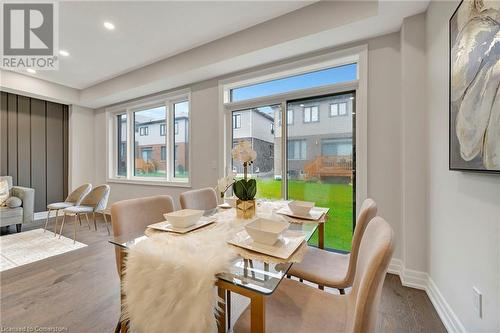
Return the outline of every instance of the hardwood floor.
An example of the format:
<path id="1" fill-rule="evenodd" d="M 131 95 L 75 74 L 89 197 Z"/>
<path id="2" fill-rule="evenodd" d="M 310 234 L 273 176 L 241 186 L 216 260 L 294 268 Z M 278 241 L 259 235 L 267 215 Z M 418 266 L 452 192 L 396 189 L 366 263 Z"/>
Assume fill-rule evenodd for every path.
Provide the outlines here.
<path id="1" fill-rule="evenodd" d="M 57 327 L 66 327 L 68 332 L 113 332 L 119 315 L 119 279 L 116 271 L 113 246 L 108 243 L 108 236 L 103 221 L 98 221 L 98 232 L 88 230 L 85 222 L 78 231 L 77 240 L 88 245 L 87 247 L 30 264 L 5 271 L 0 273 L 1 287 L 0 304 L 1 328 L 30 326 Z M 430 332 L 437 333 L 446 331 L 431 303 L 424 291 L 403 287 L 398 276 L 388 274 L 384 285 L 381 304 L 379 310 L 380 316 L 377 332 Z M 44 221 L 37 221 L 29 226 L 24 226 L 23 230 L 33 229 L 43 227 Z M 68 225 L 62 234 L 72 238 L 72 228 Z M 49 224 L 49 231 L 53 224 L 52 220 Z"/>

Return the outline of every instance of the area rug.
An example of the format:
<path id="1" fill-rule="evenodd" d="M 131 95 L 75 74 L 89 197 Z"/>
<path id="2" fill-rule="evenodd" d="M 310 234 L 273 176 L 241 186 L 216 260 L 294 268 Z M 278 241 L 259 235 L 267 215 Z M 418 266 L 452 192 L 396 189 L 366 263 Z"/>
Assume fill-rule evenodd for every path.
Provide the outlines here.
<path id="1" fill-rule="evenodd" d="M 48 230 L 45 233 L 43 229 L 37 229 L 15 234 L 0 236 L 0 272 L 5 270 L 24 265 L 51 257 L 81 248 L 88 246 L 79 242 L 73 244 L 73 240 L 62 236 L 59 238 L 58 236 L 54 237 L 54 233 Z"/>

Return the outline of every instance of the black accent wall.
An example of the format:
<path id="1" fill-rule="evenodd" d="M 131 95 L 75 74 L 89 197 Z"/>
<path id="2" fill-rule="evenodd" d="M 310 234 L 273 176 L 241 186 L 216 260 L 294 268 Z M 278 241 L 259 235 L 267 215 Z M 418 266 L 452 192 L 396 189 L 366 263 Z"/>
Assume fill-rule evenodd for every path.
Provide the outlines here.
<path id="1" fill-rule="evenodd" d="M 63 201 L 67 195 L 68 181 L 68 106 L 61 104 L 0 91 L 0 175 L 12 175 L 14 185 L 30 187 L 35 189 L 35 212 L 46 211 L 46 204 L 54 202 Z"/>

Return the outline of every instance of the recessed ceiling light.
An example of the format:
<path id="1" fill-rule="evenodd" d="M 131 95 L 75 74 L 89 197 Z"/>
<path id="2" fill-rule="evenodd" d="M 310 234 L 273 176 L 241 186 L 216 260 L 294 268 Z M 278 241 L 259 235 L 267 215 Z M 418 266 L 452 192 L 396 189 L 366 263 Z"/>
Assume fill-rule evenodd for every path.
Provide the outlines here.
<path id="1" fill-rule="evenodd" d="M 115 29 L 115 25 L 113 23 L 106 21 L 108 22 L 104 22 L 104 27 L 109 30 L 113 30 Z"/>
<path id="2" fill-rule="evenodd" d="M 36 74 L 36 70 L 35 70 L 31 68 L 27 68 L 26 70 L 27 72 L 32 74 Z"/>
<path id="3" fill-rule="evenodd" d="M 60 50 L 59 53 L 61 56 L 65 56 L 65 57 L 69 56 L 69 52 L 65 50 Z"/>

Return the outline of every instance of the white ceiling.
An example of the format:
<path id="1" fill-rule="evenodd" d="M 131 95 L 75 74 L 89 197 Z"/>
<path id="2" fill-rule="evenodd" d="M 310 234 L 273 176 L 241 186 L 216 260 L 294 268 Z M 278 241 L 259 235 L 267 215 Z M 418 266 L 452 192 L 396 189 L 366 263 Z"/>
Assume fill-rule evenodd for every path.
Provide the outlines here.
<path id="1" fill-rule="evenodd" d="M 119 1 L 113 2 L 71 2 L 60 2 L 59 13 L 60 49 L 66 50 L 70 53 L 70 57 L 60 57 L 59 71 L 39 71 L 36 77 L 74 88 L 82 89 L 112 78 L 119 75 L 223 37 L 306 6 L 314 1 L 251 1 L 155 2 L 138 1 L 130 2 Z M 106 30 L 103 26 L 104 21 L 114 22 L 116 29 L 112 31 Z"/>

